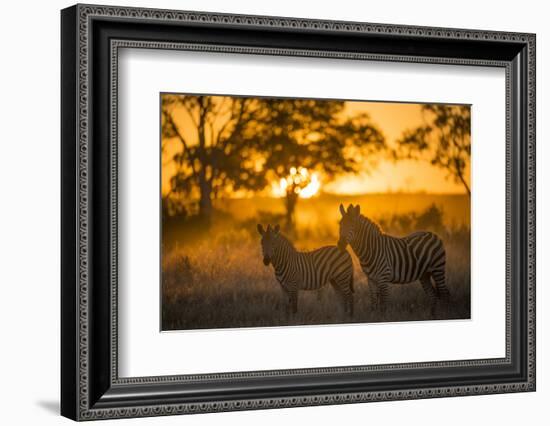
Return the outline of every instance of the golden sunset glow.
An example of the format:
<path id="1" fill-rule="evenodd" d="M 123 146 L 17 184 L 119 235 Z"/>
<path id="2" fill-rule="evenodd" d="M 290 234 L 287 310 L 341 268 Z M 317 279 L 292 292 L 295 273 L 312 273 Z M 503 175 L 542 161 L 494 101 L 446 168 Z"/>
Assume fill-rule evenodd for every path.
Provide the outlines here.
<path id="1" fill-rule="evenodd" d="M 161 175 L 162 195 L 162 330 L 195 329 L 390 321 L 416 321 L 430 319 L 470 319 L 470 151 L 471 111 L 468 105 L 371 102 L 318 99 L 200 95 L 162 93 L 160 123 L 162 155 Z M 398 254 L 399 261 L 417 271 L 422 282 L 391 294 L 396 299 L 389 309 L 382 311 L 365 269 L 360 237 L 349 244 L 351 230 L 345 230 L 352 215 L 365 223 L 369 220 L 379 226 L 365 226 L 359 234 L 369 250 L 378 250 L 374 260 L 389 255 L 383 244 L 370 244 L 377 239 L 398 238 L 409 246 L 425 247 L 428 240 L 446 245 L 443 257 L 441 248 L 426 250 L 421 254 L 445 259 L 454 308 L 435 317 L 430 273 L 418 271 L 414 249 Z M 290 271 L 289 284 L 310 280 L 295 273 L 302 273 L 326 281 L 307 289 L 317 297 L 299 296 L 304 311 L 289 312 L 284 301 L 297 299 L 280 279 L 279 271 Z M 338 295 L 354 299 L 339 308 L 335 302 Z M 347 272 L 341 281 L 330 269 Z M 315 275 L 310 267 L 323 272 Z M 419 298 L 423 291 L 429 297 Z"/>
<path id="2" fill-rule="evenodd" d="M 315 172 L 310 173 L 308 169 L 303 167 L 291 167 L 288 176 L 279 180 L 279 182 L 273 182 L 271 188 L 273 197 L 285 197 L 290 186 L 293 186 L 293 191 L 301 198 L 308 199 L 318 194 L 321 187 L 321 183 L 319 179 L 319 174 Z"/>
<path id="3" fill-rule="evenodd" d="M 309 188 L 300 190 L 300 198 L 307 198 L 320 193 L 356 195 L 391 192 L 445 194 L 464 194 L 463 186 L 450 177 L 446 171 L 436 167 L 432 167 L 424 161 L 414 160 L 403 160 L 396 162 L 380 154 L 376 166 L 365 173 L 353 174 L 340 174 L 329 181 L 323 178 L 322 173 L 311 171 L 314 181 Z M 366 112 L 382 131 L 390 148 L 394 147 L 403 131 L 423 124 L 422 104 L 347 101 L 342 115 L 346 117 Z M 170 192 L 170 181 L 178 169 L 172 158 L 181 149 L 181 145 L 176 138 L 165 138 L 163 142 L 162 191 L 164 195 Z M 174 108 L 174 119 L 183 135 L 191 145 L 198 143 L 193 127 L 193 119 L 184 108 Z M 281 178 L 274 178 L 265 194 L 277 197 L 282 197 Z M 252 196 L 248 191 L 236 191 L 228 196 L 238 198 Z M 260 169 L 263 165 L 264 159 L 258 158 L 255 162 L 255 167 Z M 466 170 L 467 181 L 470 182 L 470 167 L 467 163 Z M 225 110 L 221 109 L 221 114 L 228 114 Z M 364 159 L 366 164 L 370 159 Z"/>

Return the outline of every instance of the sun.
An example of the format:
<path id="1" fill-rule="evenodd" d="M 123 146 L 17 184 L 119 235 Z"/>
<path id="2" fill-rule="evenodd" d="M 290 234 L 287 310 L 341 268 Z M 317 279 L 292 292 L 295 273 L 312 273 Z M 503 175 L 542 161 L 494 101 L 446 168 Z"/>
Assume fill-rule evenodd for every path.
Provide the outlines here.
<path id="1" fill-rule="evenodd" d="M 272 192 L 275 197 L 285 197 L 289 193 L 297 194 L 301 198 L 310 198 L 318 194 L 321 186 L 321 184 L 318 173 L 314 172 L 310 172 L 306 167 L 291 167 L 289 173 L 286 177 L 282 177 L 279 181 L 272 184 Z"/>

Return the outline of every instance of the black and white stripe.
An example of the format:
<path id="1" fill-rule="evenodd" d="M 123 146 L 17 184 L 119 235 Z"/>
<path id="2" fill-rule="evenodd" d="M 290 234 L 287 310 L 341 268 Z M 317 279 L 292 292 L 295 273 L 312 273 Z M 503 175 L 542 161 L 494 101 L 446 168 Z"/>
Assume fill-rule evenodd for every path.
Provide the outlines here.
<path id="1" fill-rule="evenodd" d="M 353 316 L 353 265 L 351 257 L 346 251 L 342 251 L 335 246 L 327 246 L 308 252 L 297 251 L 289 240 L 279 232 L 279 227 L 268 226 L 265 231 L 260 224 L 257 229 L 262 236 L 262 248 L 265 265 L 273 264 L 276 278 L 288 298 L 292 312 L 297 313 L 297 300 L 298 290 L 316 290 L 330 283 L 340 296 L 346 311 Z"/>
<path id="2" fill-rule="evenodd" d="M 448 302 L 449 292 L 445 284 L 446 252 L 442 241 L 435 233 L 424 231 L 414 233 L 402 238 L 394 237 L 384 233 L 377 224 L 360 214 L 360 207 L 350 205 L 347 211 L 340 205 L 341 214 L 339 248 L 344 249 L 349 243 L 359 260 L 362 268 L 373 288 L 378 303 L 384 306 L 388 296 L 389 284 L 401 284 L 413 282 L 419 280 L 425 292 L 430 299 L 433 314 L 437 299 Z"/>

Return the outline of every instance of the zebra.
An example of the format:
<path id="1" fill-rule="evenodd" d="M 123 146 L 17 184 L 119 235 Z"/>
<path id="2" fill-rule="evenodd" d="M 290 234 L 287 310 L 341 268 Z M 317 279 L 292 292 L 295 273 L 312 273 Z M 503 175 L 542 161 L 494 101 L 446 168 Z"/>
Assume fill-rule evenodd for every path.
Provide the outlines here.
<path id="1" fill-rule="evenodd" d="M 360 213 L 360 206 L 349 205 L 347 211 L 340 203 L 341 222 L 340 220 L 338 247 L 344 251 L 349 243 L 360 262 L 361 268 L 367 277 L 377 305 L 384 311 L 388 295 L 389 284 L 402 284 L 409 283 L 419 280 L 430 301 L 431 309 L 431 315 L 435 316 L 435 310 L 438 298 L 447 305 L 449 298 L 449 292 L 445 284 L 446 252 L 442 241 L 435 233 L 424 231 L 416 232 L 402 238 L 391 236 L 383 232 L 380 226 Z M 432 284 L 432 277 L 435 284 L 435 288 Z"/>
<path id="2" fill-rule="evenodd" d="M 308 252 L 301 252 L 296 250 L 293 245 L 280 231 L 279 224 L 272 228 L 269 224 L 266 230 L 258 223 L 257 228 L 262 238 L 261 243 L 264 265 L 272 264 L 276 278 L 289 301 L 289 311 L 295 314 L 297 309 L 298 290 L 316 290 L 330 283 L 342 300 L 345 312 L 352 317 L 354 308 L 353 297 L 354 290 L 353 285 L 353 264 L 350 254 L 346 251 L 341 251 L 335 246 L 327 246 Z"/>

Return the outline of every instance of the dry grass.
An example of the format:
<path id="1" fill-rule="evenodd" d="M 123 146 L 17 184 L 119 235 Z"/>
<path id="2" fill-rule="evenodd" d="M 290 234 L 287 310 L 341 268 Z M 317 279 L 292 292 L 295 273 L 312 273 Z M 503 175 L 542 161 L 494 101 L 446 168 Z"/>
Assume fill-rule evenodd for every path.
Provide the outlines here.
<path id="1" fill-rule="evenodd" d="M 263 266 L 259 238 L 255 230 L 255 219 L 239 220 L 225 214 L 208 233 L 208 237 L 197 237 L 192 240 L 177 238 L 177 244 L 165 247 L 163 255 L 162 296 L 163 303 L 162 318 L 162 330 L 323 324 L 356 322 L 407 321 L 432 319 L 428 301 L 419 283 L 392 286 L 387 309 L 383 313 L 372 306 L 367 279 L 361 270 L 354 255 L 355 303 L 355 315 L 352 320 L 346 315 L 330 285 L 318 291 L 299 292 L 298 313 L 294 315 L 287 314 L 287 302 L 279 285 L 275 279 L 272 267 Z M 439 309 L 437 315 L 438 319 L 462 319 L 470 317 L 470 239 L 469 226 L 442 227 L 436 224 L 445 243 L 447 252 L 447 283 L 452 297 L 447 310 Z M 298 249 L 309 249 L 323 245 L 336 243 L 338 226 L 334 223 L 329 226 L 299 228 L 293 239 Z M 406 223 L 413 224 L 419 214 L 410 213 L 411 220 L 405 220 L 400 215 L 386 216 L 383 222 L 390 226 Z M 386 230 L 398 234 L 406 230 L 394 228 Z"/>

